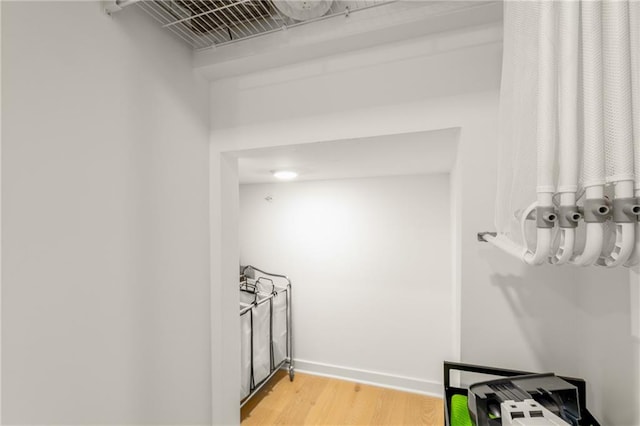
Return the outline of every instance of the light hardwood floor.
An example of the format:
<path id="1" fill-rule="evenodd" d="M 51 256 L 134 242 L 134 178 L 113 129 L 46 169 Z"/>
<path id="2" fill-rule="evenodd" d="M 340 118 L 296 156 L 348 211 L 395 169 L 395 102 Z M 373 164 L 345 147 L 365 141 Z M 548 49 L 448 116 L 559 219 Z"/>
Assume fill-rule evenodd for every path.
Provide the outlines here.
<path id="1" fill-rule="evenodd" d="M 417 425 L 440 426 L 444 424 L 443 403 L 441 399 L 335 379 L 296 373 L 294 381 L 290 382 L 287 373 L 281 370 L 259 393 L 242 408 L 241 413 L 242 425 Z"/>

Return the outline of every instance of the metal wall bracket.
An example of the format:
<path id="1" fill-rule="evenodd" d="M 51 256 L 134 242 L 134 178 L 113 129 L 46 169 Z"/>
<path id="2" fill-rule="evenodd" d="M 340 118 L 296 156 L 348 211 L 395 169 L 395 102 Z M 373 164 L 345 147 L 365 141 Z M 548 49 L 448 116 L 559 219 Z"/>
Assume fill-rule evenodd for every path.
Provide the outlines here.
<path id="1" fill-rule="evenodd" d="M 111 16 L 112 14 L 120 11 L 124 8 L 141 0 L 107 0 L 103 2 L 104 6 L 104 10 L 107 15 Z"/>
<path id="2" fill-rule="evenodd" d="M 117 0 L 103 1 L 104 8 L 104 12 L 108 15 L 110 16 L 114 13 L 116 13 L 122 10 L 122 7 L 119 6 Z"/>
<path id="3" fill-rule="evenodd" d="M 487 235 L 494 237 L 498 236 L 496 232 L 478 232 L 477 235 L 477 240 L 480 242 L 488 242 L 484 237 Z"/>
<path id="4" fill-rule="evenodd" d="M 637 198 L 618 198 L 613 200 L 613 221 L 616 223 L 630 223 L 637 222 L 640 214 L 640 206 Z"/>

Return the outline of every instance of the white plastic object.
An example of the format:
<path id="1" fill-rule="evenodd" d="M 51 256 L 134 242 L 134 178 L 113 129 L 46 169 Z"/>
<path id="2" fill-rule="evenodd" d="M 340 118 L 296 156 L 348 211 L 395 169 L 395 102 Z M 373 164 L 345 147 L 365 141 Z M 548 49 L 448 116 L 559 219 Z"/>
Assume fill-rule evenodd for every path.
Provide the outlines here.
<path id="1" fill-rule="evenodd" d="M 631 92 L 631 61 L 629 23 L 629 2 L 604 1 L 602 6 L 603 16 L 603 52 L 604 74 L 604 117 L 606 168 L 607 181 L 614 184 L 614 198 L 630 198 L 634 196 L 634 155 Z M 622 265 L 631 257 L 635 243 L 635 223 L 617 223 L 615 243 L 612 251 L 601 258 L 597 263 L 610 267 Z"/>
<path id="2" fill-rule="evenodd" d="M 560 165 L 557 191 L 560 195 L 560 205 L 572 207 L 576 205 L 576 196 L 578 177 L 579 154 L 578 149 L 578 98 L 577 94 L 578 80 L 579 22 L 579 2 L 564 1 L 559 3 L 559 65 L 558 80 L 559 150 L 559 156 L 558 160 Z M 555 264 L 563 264 L 569 262 L 573 254 L 576 228 L 560 228 L 559 236 L 560 240 L 557 251 L 551 258 L 551 262 Z"/>
<path id="3" fill-rule="evenodd" d="M 623 266 L 630 267 L 634 267 L 640 263 L 639 254 L 640 256 L 640 227 L 636 223 L 635 230 L 635 242 L 633 250 L 631 255 L 627 261 Z"/>
<path id="4" fill-rule="evenodd" d="M 602 266 L 615 267 L 624 264 L 630 258 L 635 246 L 635 228 L 638 222 L 630 223 L 616 223 L 615 232 L 616 237 L 614 246 L 611 252 L 607 253 L 598 260 L 598 264 Z M 617 183 L 615 189 L 615 198 L 624 198 L 631 197 L 633 193 L 633 181 L 623 181 Z"/>
<path id="5" fill-rule="evenodd" d="M 594 264 L 598 259 L 602 251 L 604 240 L 604 223 L 586 223 L 586 238 L 584 248 L 581 254 L 577 254 L 571 262 L 582 266 L 588 266 Z M 602 199 L 604 195 L 603 185 L 595 185 L 586 188 L 585 198 L 590 199 Z"/>
<path id="6" fill-rule="evenodd" d="M 537 231 L 537 236 L 536 251 L 534 252 L 526 251 L 522 258 L 524 262 L 530 265 L 539 265 L 544 263 L 547 261 L 550 254 L 550 251 L 552 239 L 552 228 L 545 229 L 540 227 Z"/>
<path id="7" fill-rule="evenodd" d="M 555 188 L 553 176 L 555 157 L 556 131 L 555 127 L 556 119 L 556 79 L 554 74 L 555 64 L 555 53 L 554 34 L 555 30 L 554 9 L 553 2 L 544 2 L 540 4 L 539 43 L 538 74 L 537 133 L 536 137 L 537 149 L 537 206 L 544 207 L 549 207 L 553 206 L 552 198 Z M 550 253 L 551 243 L 551 228 L 537 228 L 536 248 L 534 252 L 527 251 L 522 259 L 530 265 L 538 265 L 547 261 Z M 522 221 L 527 219 L 523 214 Z"/>
<path id="8" fill-rule="evenodd" d="M 603 99 L 602 38 L 602 24 L 601 19 L 602 3 L 598 1 L 581 2 L 582 34 L 582 86 L 584 107 L 583 112 L 584 139 L 583 148 L 583 183 L 586 199 L 604 199 L 605 171 L 604 136 L 603 110 L 602 103 Z M 572 262 L 578 265 L 585 266 L 594 264 L 598 259 L 603 248 L 605 227 L 603 223 L 586 223 L 585 238 L 585 243 L 582 253 L 576 254 Z"/>
<path id="9" fill-rule="evenodd" d="M 629 18 L 631 62 L 632 100 L 632 109 L 634 113 L 632 118 L 633 122 L 633 129 L 635 169 L 635 196 L 640 198 L 640 2 L 636 1 L 629 2 Z M 625 266 L 636 266 L 640 261 L 640 225 L 636 225 L 635 246 L 634 250 L 630 258 L 625 264 Z"/>
<path id="10" fill-rule="evenodd" d="M 635 180 L 636 196 L 640 196 L 640 1 L 633 1 L 628 4 L 629 9 L 630 51 L 632 92 L 631 90 L 633 117 L 632 115 L 633 142 L 635 153 Z"/>
<path id="11" fill-rule="evenodd" d="M 536 144 L 537 148 L 537 185 L 536 192 L 551 195 L 555 192 L 554 174 L 556 135 L 556 89 L 555 62 L 555 22 L 553 10 L 554 2 L 542 2 L 539 7 L 541 8 L 539 31 L 538 86 Z M 552 205 L 550 196 L 547 204 L 546 197 L 538 198 L 538 205 L 543 206 Z"/>
<path id="12" fill-rule="evenodd" d="M 482 238 L 486 241 L 505 252 L 519 259 L 523 259 L 528 250 L 517 244 L 503 234 L 497 234 L 496 236 L 486 235 Z"/>

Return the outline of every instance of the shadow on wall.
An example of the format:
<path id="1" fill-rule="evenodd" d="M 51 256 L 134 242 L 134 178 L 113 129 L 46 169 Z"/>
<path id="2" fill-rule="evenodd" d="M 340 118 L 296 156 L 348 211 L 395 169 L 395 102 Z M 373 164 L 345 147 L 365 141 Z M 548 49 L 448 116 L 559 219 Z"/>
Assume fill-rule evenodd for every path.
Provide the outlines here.
<path id="1" fill-rule="evenodd" d="M 540 267 L 527 267 L 522 264 L 518 273 L 495 273 L 491 275 L 491 284 L 498 288 L 511 311 L 513 320 L 527 341 L 534 356 L 544 369 L 560 374 L 581 377 L 587 380 L 589 407 L 603 424 L 630 425 L 638 424 L 638 405 L 640 381 L 640 339 L 633 336 L 631 328 L 630 278 L 628 268 L 609 269 L 594 267 L 585 268 L 544 265 Z M 487 253 L 486 260 L 495 272 L 504 270 L 504 253 Z"/>
<path id="2" fill-rule="evenodd" d="M 623 425 L 640 425 L 640 408 L 638 402 L 640 398 L 640 339 L 633 335 L 631 321 L 635 317 L 632 313 L 631 294 L 631 287 L 640 285 L 637 278 L 631 279 L 629 271 L 623 268 L 607 270 L 596 267 L 580 271 L 583 275 L 580 292 L 583 326 L 585 330 L 583 343 L 585 356 L 581 359 L 583 374 L 591 376 L 590 391 L 593 396 L 590 400 L 598 404 L 598 411 L 602 424 Z"/>
<path id="3" fill-rule="evenodd" d="M 521 276 L 511 273 L 503 275 L 494 274 L 490 277 L 492 285 L 498 288 L 511 313 L 511 318 L 528 344 L 528 348 L 538 365 L 546 370 L 566 375 L 576 375 L 580 372 L 576 367 L 574 358 L 579 351 L 578 346 L 582 332 L 580 328 L 577 284 L 571 272 L 564 268 L 559 274 L 550 267 L 544 266 L 539 268 L 524 270 Z"/>

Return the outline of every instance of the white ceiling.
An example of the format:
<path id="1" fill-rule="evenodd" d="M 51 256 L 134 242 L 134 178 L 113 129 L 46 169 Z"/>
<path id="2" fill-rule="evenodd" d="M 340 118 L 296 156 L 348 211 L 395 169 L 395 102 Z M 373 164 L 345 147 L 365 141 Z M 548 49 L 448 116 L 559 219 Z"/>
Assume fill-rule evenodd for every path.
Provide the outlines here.
<path id="1" fill-rule="evenodd" d="M 194 56 L 194 66 L 200 74 L 211 80 L 257 72 L 270 68 L 317 59 L 327 56 L 368 48 L 446 31 L 498 22 L 502 20 L 503 8 L 502 1 L 485 0 L 448 0 L 444 1 L 428 0 L 400 0 L 386 5 L 357 12 L 344 17 L 340 17 L 319 21 L 227 45 L 196 52 Z"/>
<path id="2" fill-rule="evenodd" d="M 333 141 L 241 151 L 234 153 L 238 158 L 239 178 L 240 184 L 279 182 L 272 175 L 271 171 L 284 169 L 299 172 L 298 180 L 318 180 L 423 174 L 448 173 L 453 166 L 457 152 L 458 128 L 443 130 L 380 136 L 375 137 Z"/>

